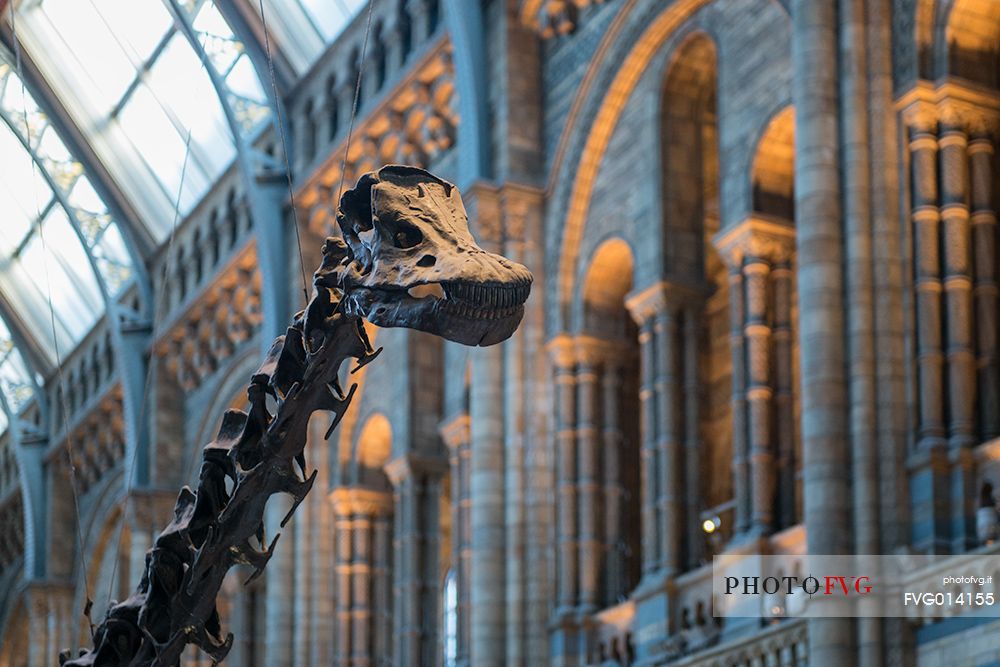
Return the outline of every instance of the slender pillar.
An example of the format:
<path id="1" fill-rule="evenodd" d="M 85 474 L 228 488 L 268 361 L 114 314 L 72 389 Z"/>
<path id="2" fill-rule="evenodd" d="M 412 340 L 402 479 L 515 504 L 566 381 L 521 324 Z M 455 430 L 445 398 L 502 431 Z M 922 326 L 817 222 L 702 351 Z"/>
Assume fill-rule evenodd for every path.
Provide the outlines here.
<path id="1" fill-rule="evenodd" d="M 980 430 L 983 441 L 1000 436 L 1000 410 L 995 409 L 1000 402 L 1000 368 L 997 350 L 998 314 L 996 254 L 996 239 L 997 217 L 993 204 L 995 175 L 993 168 L 994 148 L 988 133 L 983 129 L 973 134 L 968 148 L 970 165 L 971 230 L 974 259 L 974 276 L 973 297 L 975 302 L 976 340 L 979 399 Z"/>
<path id="2" fill-rule="evenodd" d="M 557 615 L 569 614 L 575 607 L 578 596 L 578 566 L 576 460 L 576 397 L 575 356 L 571 340 L 561 335 L 548 344 L 552 358 L 555 385 L 557 481 L 558 508 L 557 527 Z"/>
<path id="3" fill-rule="evenodd" d="M 393 638 L 394 642 L 393 656 L 396 664 L 435 664 L 438 654 L 438 632 L 441 594 L 438 531 L 439 527 L 440 481 L 448 468 L 442 459 L 420 457 L 410 454 L 399 457 L 386 465 L 385 470 L 395 488 L 395 504 L 396 530 L 393 542 L 394 566 L 394 596 L 395 606 Z"/>
<path id="4" fill-rule="evenodd" d="M 779 505 L 778 491 L 779 471 L 783 442 L 786 456 L 794 447 L 794 431 L 778 423 L 779 407 L 784 407 L 786 420 L 790 418 L 792 353 L 791 338 L 791 288 L 790 265 L 795 235 L 791 222 L 752 217 L 717 235 L 715 241 L 732 274 L 738 271 L 738 277 L 731 277 L 731 284 L 743 288 L 732 290 L 731 316 L 742 318 L 732 322 L 734 359 L 733 387 L 734 429 L 740 428 L 745 441 L 739 443 L 734 434 L 734 467 L 737 472 L 737 529 L 743 528 L 743 536 L 760 537 L 770 534 L 777 526 L 775 510 Z M 775 389 L 779 382 L 787 395 L 782 403 L 775 402 Z M 779 344 L 772 338 L 772 322 L 781 326 Z M 794 484 L 788 497 L 782 496 L 779 503 L 794 505 Z"/>
<path id="5" fill-rule="evenodd" d="M 603 552 L 605 556 L 603 598 L 607 604 L 614 604 L 625 593 L 625 570 L 626 560 L 623 548 L 622 513 L 623 490 L 620 452 L 623 442 L 622 429 L 619 421 L 620 403 L 620 394 L 622 387 L 622 368 L 613 358 L 604 362 L 601 385 L 603 420 L 602 447 L 603 458 L 601 475 L 603 486 Z"/>
<path id="6" fill-rule="evenodd" d="M 49 667 L 59 662 L 59 654 L 61 650 L 76 645 L 76 638 L 72 636 L 73 619 L 73 591 L 71 585 L 50 583 L 33 582 L 28 585 L 24 592 L 28 616 L 28 656 L 14 656 L 18 661 L 23 660 L 28 667 Z"/>
<path id="7" fill-rule="evenodd" d="M 659 420 L 657 448 L 659 466 L 657 472 L 660 495 L 657 500 L 657 534 L 660 540 L 660 568 L 669 573 L 677 573 L 681 565 L 683 525 L 682 509 L 683 504 L 681 460 L 680 371 L 680 345 L 678 311 L 671 305 L 666 305 L 655 314 L 654 327 L 656 346 L 656 381 L 657 413 Z"/>
<path id="8" fill-rule="evenodd" d="M 448 448 L 451 476 L 452 510 L 452 559 L 457 589 L 457 634 L 456 667 L 465 667 L 469 666 L 469 623 L 470 609 L 469 580 L 471 565 L 471 531 L 469 485 L 469 465 L 470 457 L 469 436 L 470 422 L 468 414 L 460 414 L 441 428 L 442 437 Z"/>
<path id="9" fill-rule="evenodd" d="M 937 157 L 938 145 L 935 120 L 933 114 L 911 115 L 910 130 L 910 147 L 912 202 L 911 217 L 913 228 L 917 326 L 917 347 L 919 424 L 918 435 L 922 447 L 926 449 L 942 443 L 945 433 L 942 395 L 944 363 L 941 332 L 941 291 L 939 236 L 940 213 L 938 207 Z"/>
<path id="10" fill-rule="evenodd" d="M 265 612 L 266 618 L 264 655 L 266 664 L 278 667 L 293 667 L 295 560 L 295 522 L 289 522 L 283 530 L 279 528 L 280 521 L 291 508 L 291 499 L 283 494 L 269 500 L 265 514 L 265 523 L 268 535 L 273 535 L 279 531 L 283 533 L 282 548 L 277 549 L 268 564 L 267 573 L 265 577 Z"/>
<path id="11" fill-rule="evenodd" d="M 943 286 L 944 290 L 946 334 L 948 432 L 950 448 L 968 447 L 975 444 L 974 418 L 975 402 L 975 356 L 973 351 L 972 284 L 968 195 L 968 142 L 963 120 L 959 114 L 949 112 L 947 106 L 942 118 L 940 139 L 941 217 L 943 247 Z"/>
<path id="12" fill-rule="evenodd" d="M 656 407 L 653 384 L 655 368 L 655 350 L 652 318 L 645 315 L 639 322 L 640 372 L 640 435 L 642 443 L 641 456 L 642 531 L 641 539 L 642 547 L 642 571 L 644 575 L 653 572 L 660 559 L 660 545 L 656 535 L 656 516 L 655 499 L 659 493 L 658 479 L 655 473 L 657 465 L 656 444 L 657 430 Z"/>
<path id="13" fill-rule="evenodd" d="M 579 577 L 578 588 L 581 613 L 589 613 L 597 610 L 599 575 L 602 566 L 600 530 L 598 508 L 600 500 L 599 457 L 600 436 L 599 367 L 601 351 L 596 341 L 577 339 L 577 365 L 576 382 L 578 410 L 576 432 L 578 453 L 576 482 L 578 495 L 578 541 Z"/>
<path id="14" fill-rule="evenodd" d="M 391 637 L 392 594 L 391 590 L 392 552 L 391 529 L 393 502 L 390 492 L 356 487 L 339 487 L 332 492 L 332 502 L 336 518 L 337 578 L 337 622 L 334 664 L 340 667 L 387 666 L 393 664 Z"/>
<path id="15" fill-rule="evenodd" d="M 953 106 L 945 104 L 941 111 L 939 146 L 941 188 L 940 192 L 942 239 L 942 268 L 944 300 L 945 343 L 944 347 L 947 370 L 947 388 L 944 395 L 947 408 L 947 427 L 951 468 L 950 492 L 952 499 L 951 534 L 952 550 L 961 552 L 976 545 L 974 520 L 975 486 L 972 456 L 969 448 L 975 444 L 975 385 L 976 375 L 973 333 L 971 232 L 968 199 L 969 195 L 968 144 L 964 118 Z"/>
<path id="16" fill-rule="evenodd" d="M 701 339 L 702 304 L 688 306 L 684 311 L 683 346 L 684 456 L 685 516 L 687 520 L 687 529 L 685 539 L 688 548 L 685 556 L 687 568 L 694 569 L 700 565 L 703 551 L 703 537 L 699 517 L 705 499 L 701 469 L 701 425 L 700 414 L 701 400 L 699 347 Z"/>
<path id="17" fill-rule="evenodd" d="M 472 349 L 470 353 L 472 372 L 470 404 L 470 432 L 471 448 L 470 473 L 472 568 L 470 582 L 471 600 L 470 661 L 477 666 L 490 667 L 505 665 L 506 635 L 506 608 L 505 447 L 503 390 L 506 380 L 504 363 L 505 349 L 501 344 L 489 347 Z M 503 221 L 501 205 L 494 190 L 481 184 L 467 191 L 465 203 L 481 246 L 486 250 L 499 251 L 503 235 Z M 419 22 L 419 17 L 414 16 L 414 26 Z"/>
<path id="18" fill-rule="evenodd" d="M 793 379 L 794 369 L 793 346 L 792 302 L 794 291 L 794 276 L 790 260 L 777 263 L 771 272 L 773 287 L 773 318 L 772 341 L 774 377 L 774 401 L 777 466 L 778 527 L 787 528 L 798 522 L 796 510 L 796 420 L 793 390 Z"/>
<path id="19" fill-rule="evenodd" d="M 770 381 L 770 328 L 768 322 L 768 285 L 770 269 L 770 263 L 761 257 L 751 256 L 744 261 L 743 268 L 746 290 L 746 319 L 744 332 L 747 348 L 747 366 L 748 378 L 747 397 L 750 440 L 749 444 L 751 481 L 751 534 L 757 536 L 767 535 L 773 530 L 773 511 L 775 496 L 775 458 L 771 440 L 771 407 L 772 391 Z"/>
<path id="20" fill-rule="evenodd" d="M 745 358 L 745 345 L 743 325 L 745 308 L 744 299 L 744 281 L 741 262 L 730 262 L 728 274 L 729 293 L 730 345 L 732 360 L 731 408 L 732 420 L 732 463 L 734 507 L 734 535 L 745 534 L 749 530 L 751 513 L 746 391 L 747 373 Z"/>

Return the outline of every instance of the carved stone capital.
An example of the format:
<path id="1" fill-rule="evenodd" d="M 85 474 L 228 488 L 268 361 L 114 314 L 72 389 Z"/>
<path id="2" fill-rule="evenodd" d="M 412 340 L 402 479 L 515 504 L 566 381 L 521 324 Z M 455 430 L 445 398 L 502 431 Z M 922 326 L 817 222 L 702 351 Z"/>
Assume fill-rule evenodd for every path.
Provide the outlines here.
<path id="1" fill-rule="evenodd" d="M 468 413 L 461 413 L 443 424 L 438 428 L 442 438 L 449 450 L 454 451 L 463 446 L 468 445 L 471 441 L 471 419 Z"/>
<path id="2" fill-rule="evenodd" d="M 371 516 L 379 516 L 391 514 L 393 503 L 392 493 L 388 491 L 382 491 L 359 487 L 340 487 L 333 490 L 330 495 L 335 513 L 340 516 L 349 516 L 359 514 Z"/>
<path id="3" fill-rule="evenodd" d="M 422 476 L 439 477 L 445 474 L 448 470 L 448 462 L 442 458 L 422 456 L 410 453 L 400 456 L 387 463 L 383 468 L 393 485 L 397 486 L 407 478 Z"/>
<path id="4" fill-rule="evenodd" d="M 580 335 L 574 338 L 575 357 L 579 365 L 593 367 L 597 366 L 612 358 L 624 354 L 625 350 L 623 344 L 592 336 Z"/>
<path id="5" fill-rule="evenodd" d="M 576 359 L 576 354 L 574 338 L 567 334 L 559 334 L 548 341 L 546 348 L 550 356 L 555 367 L 565 369 L 572 368 Z"/>
<path id="6" fill-rule="evenodd" d="M 795 244 L 795 230 L 789 223 L 752 216 L 732 228 L 721 231 L 713 237 L 713 242 L 724 260 L 731 269 L 739 269 L 743 264 L 745 259 L 756 259 L 774 263 L 786 262 L 793 256 Z"/>
<path id="7" fill-rule="evenodd" d="M 956 81 L 949 79 L 935 85 L 922 80 L 898 99 L 896 104 L 909 128 L 919 133 L 932 132 L 939 123 L 943 126 L 963 129 L 971 135 L 991 135 L 1000 130 L 1000 95 L 973 88 Z"/>
<path id="8" fill-rule="evenodd" d="M 643 289 L 626 294 L 625 305 L 636 322 L 641 324 L 667 310 L 675 311 L 701 302 L 706 296 L 706 290 L 699 286 L 683 284 L 669 281 L 659 281 Z"/>

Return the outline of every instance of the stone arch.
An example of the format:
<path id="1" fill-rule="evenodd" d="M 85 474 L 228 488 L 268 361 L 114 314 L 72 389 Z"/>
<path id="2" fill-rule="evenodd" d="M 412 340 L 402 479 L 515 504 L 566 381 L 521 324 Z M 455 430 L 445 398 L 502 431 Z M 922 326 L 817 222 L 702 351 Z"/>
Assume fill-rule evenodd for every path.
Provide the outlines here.
<path id="1" fill-rule="evenodd" d="M 943 54 L 943 62 L 939 62 L 939 75 L 956 76 L 993 89 L 998 87 L 1000 76 L 1000 4 L 992 0 L 951 0 L 942 3 L 939 54 Z"/>
<path id="2" fill-rule="evenodd" d="M 580 292 L 580 315 L 578 321 L 581 332 L 604 338 L 619 338 L 625 336 L 629 318 L 624 306 L 626 296 L 632 289 L 634 282 L 634 259 L 631 247 L 621 238 L 611 237 L 598 245 L 585 269 Z"/>
<path id="3" fill-rule="evenodd" d="M 715 43 L 705 32 L 697 31 L 686 37 L 673 54 L 662 88 L 660 116 L 661 168 L 663 186 L 664 270 L 680 280 L 699 280 L 704 270 L 704 242 L 706 234 L 712 235 L 719 227 L 719 190 L 717 101 L 717 58 Z"/>
<path id="4" fill-rule="evenodd" d="M 110 601 L 123 600 L 129 596 L 135 583 L 130 571 L 131 532 L 127 524 L 122 527 L 123 515 L 120 507 L 116 505 L 94 518 L 85 534 L 87 555 L 87 584 L 89 596 L 94 601 L 90 616 L 96 620 L 103 618 Z M 81 645 L 85 645 L 89 639 L 89 628 L 80 627 Z"/>
<path id="5" fill-rule="evenodd" d="M 591 86 L 579 93 L 589 98 L 584 101 L 586 109 L 575 107 L 580 121 L 567 129 L 566 140 L 560 140 L 560 151 L 572 151 L 569 155 L 562 156 L 550 182 L 555 184 L 550 211 L 566 211 L 564 220 L 548 221 L 553 246 L 559 247 L 559 267 L 554 285 L 559 321 L 554 326 L 565 329 L 568 306 L 572 303 L 576 279 L 575 270 L 580 252 L 587 217 L 600 165 L 614 129 L 630 97 L 646 67 L 670 38 L 698 9 L 708 4 L 708 0 L 681 0 L 664 9 L 656 4 L 652 12 L 631 12 L 625 9 L 618 16 L 623 22 L 620 36 L 612 50 L 623 52 L 621 58 L 609 58 L 607 62 L 621 63 L 617 68 L 594 77 Z"/>
<path id="6" fill-rule="evenodd" d="M 350 461 L 342 463 L 349 472 L 353 485 L 369 485 L 381 487 L 389 483 L 382 469 L 392 456 L 393 430 L 388 418 L 384 414 L 376 412 L 368 416 L 361 428 L 353 449 Z"/>
<path id="7" fill-rule="evenodd" d="M 753 214 L 789 220 L 794 220 L 794 109 L 790 104 L 777 112 L 769 121 L 759 139 L 753 155 L 750 173 L 751 184 L 750 191 L 751 198 L 750 207 Z"/>
<path id="8" fill-rule="evenodd" d="M 248 409 L 248 402 L 246 396 L 246 388 L 252 375 L 259 365 L 259 350 L 255 345 L 228 361 L 228 368 L 216 382 L 211 401 L 207 405 L 205 411 L 199 416 L 198 427 L 195 433 L 194 440 L 183 444 L 185 469 L 184 482 L 194 479 L 202 463 L 201 449 L 215 438 L 224 413 L 227 409 Z"/>

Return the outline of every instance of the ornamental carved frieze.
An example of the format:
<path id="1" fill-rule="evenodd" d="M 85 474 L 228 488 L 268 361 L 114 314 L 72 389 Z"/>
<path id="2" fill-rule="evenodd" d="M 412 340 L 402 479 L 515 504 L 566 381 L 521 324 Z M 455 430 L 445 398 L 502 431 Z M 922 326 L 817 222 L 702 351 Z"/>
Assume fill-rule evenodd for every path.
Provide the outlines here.
<path id="1" fill-rule="evenodd" d="M 542 38 L 547 39 L 573 33 L 579 26 L 582 12 L 592 5 L 602 4 L 608 0 L 523 0 L 521 4 L 520 16 L 523 23 L 536 30 Z"/>
<path id="2" fill-rule="evenodd" d="M 125 435 L 121 384 L 115 383 L 71 429 L 68 437 L 64 439 L 64 450 L 72 455 L 74 460 L 76 484 L 80 493 L 85 493 L 102 480 L 107 472 L 125 459 Z"/>
<path id="3" fill-rule="evenodd" d="M 335 192 L 342 183 L 353 184 L 361 174 L 376 169 L 384 164 L 405 164 L 426 168 L 432 166 L 454 146 L 458 118 L 451 45 L 447 38 L 442 38 L 396 87 L 385 95 L 383 102 L 370 113 L 357 119 L 352 135 L 349 153 L 345 164 L 346 140 L 324 160 L 296 195 L 296 203 L 305 213 L 301 218 L 315 234 L 324 235 L 336 226 L 332 207 L 339 201 L 339 193 Z"/>
<path id="4" fill-rule="evenodd" d="M 255 242 L 250 242 L 220 271 L 215 279 L 192 304 L 190 308 L 175 319 L 156 343 L 158 355 L 162 358 L 168 371 L 174 375 L 179 386 L 187 392 L 195 389 L 239 349 L 242 344 L 253 337 L 261 322 L 261 294 L 260 273 L 257 269 Z"/>

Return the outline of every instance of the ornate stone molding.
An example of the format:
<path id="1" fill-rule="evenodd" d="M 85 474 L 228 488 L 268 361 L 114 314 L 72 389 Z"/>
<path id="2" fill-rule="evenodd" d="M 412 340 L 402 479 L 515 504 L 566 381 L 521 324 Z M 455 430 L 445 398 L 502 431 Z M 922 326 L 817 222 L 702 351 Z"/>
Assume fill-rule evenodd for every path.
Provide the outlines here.
<path id="1" fill-rule="evenodd" d="M 634 291 L 626 295 L 625 304 L 630 313 L 635 321 L 641 324 L 658 314 L 668 310 L 674 310 L 700 303 L 706 296 L 705 289 L 699 286 L 683 284 L 669 281 L 659 281 L 641 290 Z"/>
<path id="2" fill-rule="evenodd" d="M 381 491 L 359 487 L 338 487 L 331 492 L 330 497 L 336 514 L 340 516 L 348 516 L 358 514 L 373 516 L 391 514 L 393 505 L 392 493 L 388 491 Z"/>
<path id="3" fill-rule="evenodd" d="M 447 473 L 449 468 L 448 463 L 445 459 L 439 458 L 422 456 L 410 453 L 400 456 L 387 463 L 383 469 L 394 486 L 398 485 L 407 478 L 423 475 L 436 476 L 441 476 Z"/>
<path id="4" fill-rule="evenodd" d="M 751 216 L 733 227 L 722 231 L 715 235 L 713 242 L 724 260 L 730 268 L 740 268 L 745 259 L 758 259 L 773 263 L 787 262 L 793 256 L 795 245 L 795 231 L 791 224 L 783 221 L 770 220 L 757 216 Z"/>
<path id="5" fill-rule="evenodd" d="M 551 358 L 553 365 L 557 368 L 572 368 L 576 358 L 576 351 L 573 337 L 568 334 L 559 334 L 548 341 L 545 347 Z"/>
<path id="6" fill-rule="evenodd" d="M 968 133 L 975 135 L 996 134 L 1000 129 L 1000 95 L 949 80 L 944 81 L 936 85 L 923 79 L 896 100 L 896 106 L 908 127 L 918 132 L 931 132 L 939 125 L 964 128 Z"/>
<path id="7" fill-rule="evenodd" d="M 520 15 L 522 22 L 526 25 L 537 31 L 542 38 L 547 39 L 573 33 L 579 25 L 581 11 L 592 5 L 602 4 L 607 0 L 524 0 L 521 4 Z"/>
<path id="8" fill-rule="evenodd" d="M 240 345 L 254 336 L 261 322 L 261 289 L 255 242 L 249 242 L 218 274 L 187 311 L 181 313 L 165 330 L 155 343 L 157 355 L 163 358 L 167 368 L 175 375 L 179 385 L 187 392 L 195 389 L 237 351 Z"/>
<path id="9" fill-rule="evenodd" d="M 454 145 L 458 116 L 450 41 L 444 36 L 395 88 L 384 94 L 382 103 L 358 121 L 354 129 L 343 181 L 349 187 L 361 174 L 375 169 L 383 164 L 403 163 L 426 168 L 436 161 Z M 341 182 L 341 172 L 347 140 L 332 151 L 296 192 L 296 200 L 313 232 L 322 234 L 335 226 L 334 207 L 330 204 L 339 200 L 337 189 Z"/>

